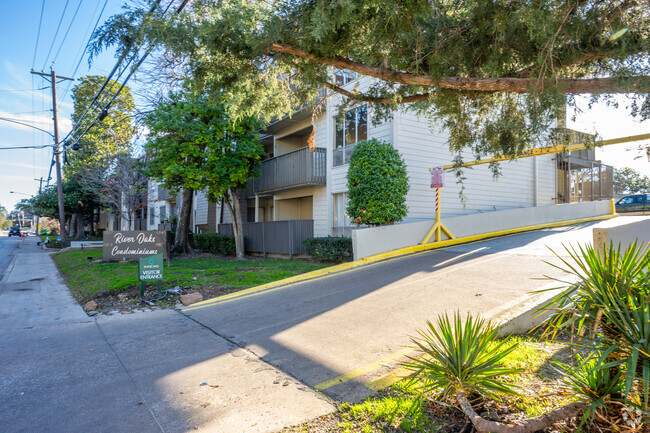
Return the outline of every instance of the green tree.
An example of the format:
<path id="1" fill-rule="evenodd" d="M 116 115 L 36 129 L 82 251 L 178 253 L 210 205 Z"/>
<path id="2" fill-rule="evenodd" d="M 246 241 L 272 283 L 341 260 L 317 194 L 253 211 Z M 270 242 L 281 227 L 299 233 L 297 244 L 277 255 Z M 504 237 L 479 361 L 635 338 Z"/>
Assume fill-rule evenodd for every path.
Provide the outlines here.
<path id="1" fill-rule="evenodd" d="M 64 175 L 67 181 L 77 183 L 83 195 L 74 204 L 76 224 L 72 227 L 78 238 L 84 236 L 84 216 L 91 217 L 95 209 L 88 206 L 88 204 L 99 205 L 100 201 L 106 207 L 117 213 L 121 212 L 123 206 L 117 206 L 112 202 L 101 201 L 101 188 L 97 188 L 97 173 L 108 173 L 119 155 L 129 155 L 132 150 L 132 141 L 136 132 L 131 117 L 134 107 L 133 99 L 128 87 L 124 87 L 118 96 L 113 99 L 121 85 L 114 81 L 110 81 L 95 104 L 91 104 L 95 96 L 106 80 L 106 77 L 92 75 L 80 78 L 79 83 L 74 86 L 72 95 L 74 104 L 72 122 L 77 131 L 69 141 L 76 144 L 73 149 L 68 149 L 64 169 Z M 95 121 L 102 112 L 103 107 L 112 100 L 101 121 Z"/>
<path id="2" fill-rule="evenodd" d="M 532 2 L 515 1 L 451 0 L 418 1 L 412 0 L 330 0 L 258 2 L 246 0 L 193 1 L 182 15 L 147 15 L 145 10 L 132 9 L 110 19 L 95 35 L 94 50 L 106 45 L 147 40 L 188 61 L 183 64 L 197 78 L 218 83 L 227 95 L 226 109 L 230 116 L 258 115 L 266 119 L 288 113 L 300 102 L 308 101 L 323 86 L 351 100 L 371 103 L 377 116 L 388 115 L 400 103 L 449 129 L 449 146 L 461 163 L 463 149 L 471 149 L 477 158 L 497 153 L 514 157 L 527 148 L 566 140 L 554 130 L 555 120 L 562 117 L 567 104 L 574 105 L 574 94 L 591 94 L 594 100 L 610 98 L 614 94 L 629 94 L 629 112 L 644 119 L 650 117 L 650 25 L 646 0 L 585 1 L 548 0 Z M 330 68 L 345 69 L 376 79 L 366 92 L 342 87 L 334 80 Z"/>
<path id="3" fill-rule="evenodd" d="M 407 214 L 406 197 L 409 187 L 406 165 L 397 150 L 389 143 L 375 139 L 357 143 L 353 151 L 347 175 L 348 197 L 347 214 L 355 224 L 379 225 L 401 221 Z"/>
<path id="4" fill-rule="evenodd" d="M 196 94 L 187 91 L 171 95 L 146 116 L 145 123 L 150 130 L 146 148 L 149 157 L 148 173 L 165 187 L 175 192 L 182 190 L 183 198 L 174 250 L 180 253 L 191 252 L 188 237 L 191 210 L 194 190 L 206 191 L 211 201 L 223 198 L 233 217 L 233 232 L 235 236 L 237 258 L 244 258 L 244 252 L 241 210 L 237 190 L 245 188 L 249 178 L 256 175 L 255 167 L 263 155 L 263 149 L 256 131 L 258 125 L 251 117 L 234 122 L 226 114 L 222 103 L 210 100 L 205 94 Z"/>
<path id="5" fill-rule="evenodd" d="M 614 169 L 614 192 L 617 194 L 630 194 L 650 192 L 650 177 L 645 176 L 633 169 L 628 167 L 626 167 L 621 169 L 617 168 Z"/>
<path id="6" fill-rule="evenodd" d="M 5 228 L 7 224 L 8 217 L 8 213 L 5 207 L 1 205 L 0 206 L 0 228 Z"/>

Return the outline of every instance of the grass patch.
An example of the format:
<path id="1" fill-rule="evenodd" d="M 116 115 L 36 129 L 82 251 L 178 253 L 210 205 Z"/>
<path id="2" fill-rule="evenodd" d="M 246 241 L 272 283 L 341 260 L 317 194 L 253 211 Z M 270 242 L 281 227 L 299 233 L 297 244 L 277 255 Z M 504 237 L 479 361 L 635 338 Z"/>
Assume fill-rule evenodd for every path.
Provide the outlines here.
<path id="1" fill-rule="evenodd" d="M 321 433 L 326 432 L 367 433 L 392 432 L 457 432 L 466 428 L 466 420 L 461 412 L 448 404 L 438 401 L 435 395 L 426 395 L 422 398 L 420 383 L 405 379 L 359 404 L 344 403 L 332 414 L 283 430 L 284 433 L 305 432 Z M 499 401 L 488 401 L 478 412 L 489 411 L 507 419 L 538 416 L 576 399 L 561 387 L 562 373 L 551 366 L 554 360 L 566 362 L 572 357 L 568 345 L 560 342 L 539 341 L 534 337 L 513 337 L 512 341 L 518 343 L 518 347 L 503 360 L 503 366 L 510 368 L 522 368 L 527 370 L 522 374 L 508 376 L 506 380 L 518 386 L 520 391 L 517 396 L 505 396 Z M 574 431 L 568 425 L 566 431 Z M 473 431 L 469 428 L 464 431 Z"/>
<path id="2" fill-rule="evenodd" d="M 250 259 L 242 261 L 206 256 L 193 258 L 172 259 L 169 268 L 165 262 L 164 271 L 163 289 L 179 286 L 199 290 L 217 287 L 226 292 L 237 291 L 326 267 L 331 265 L 300 260 L 276 259 Z M 83 302 L 108 294 L 120 293 L 139 287 L 138 262 L 114 263 L 89 263 L 102 258 L 102 251 L 99 247 L 81 250 L 69 250 L 52 256 L 76 300 Z"/>

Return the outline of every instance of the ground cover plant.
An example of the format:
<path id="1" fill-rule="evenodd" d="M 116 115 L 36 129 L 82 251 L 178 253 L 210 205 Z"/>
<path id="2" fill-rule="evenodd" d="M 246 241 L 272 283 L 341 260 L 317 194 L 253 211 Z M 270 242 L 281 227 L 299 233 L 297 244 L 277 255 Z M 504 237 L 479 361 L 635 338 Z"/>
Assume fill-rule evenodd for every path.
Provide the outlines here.
<path id="1" fill-rule="evenodd" d="M 206 254 L 189 258 L 172 259 L 170 266 L 164 265 L 163 289 L 170 289 L 178 286 L 183 289 L 201 292 L 205 298 L 233 292 L 322 268 L 329 265 L 310 261 L 277 259 L 258 259 L 238 260 Z M 68 250 L 52 256 L 73 295 L 80 303 L 95 299 L 103 299 L 122 293 L 130 294 L 133 299 L 139 291 L 138 262 L 92 263 L 102 258 L 102 250 L 98 248 L 79 250 Z M 150 283 L 152 289 L 156 284 Z"/>

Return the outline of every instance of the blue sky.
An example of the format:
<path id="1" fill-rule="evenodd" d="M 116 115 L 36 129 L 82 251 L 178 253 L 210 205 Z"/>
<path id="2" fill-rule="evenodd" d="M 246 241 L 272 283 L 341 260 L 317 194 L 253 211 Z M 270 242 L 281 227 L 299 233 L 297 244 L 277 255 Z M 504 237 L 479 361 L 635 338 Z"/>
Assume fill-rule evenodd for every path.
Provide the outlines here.
<path id="1" fill-rule="evenodd" d="M 0 28 L 0 38 L 3 42 L 0 57 L 0 118 L 9 118 L 53 132 L 51 90 L 49 83 L 43 79 L 30 73 L 31 69 L 48 73 L 53 65 L 57 75 L 72 77 L 77 63 L 79 67 L 74 78 L 90 74 L 106 75 L 116 62 L 111 52 L 104 53 L 97 58 L 92 67 L 88 67 L 87 54 L 81 55 L 102 9 L 106 5 L 100 19 L 100 25 L 110 16 L 119 12 L 125 2 L 120 0 L 23 0 L 4 4 L 3 24 Z M 51 148 L 39 149 L 1 150 L 5 147 L 42 145 L 53 144 L 51 136 L 37 130 L 0 120 L 0 204 L 11 210 L 18 201 L 37 192 L 39 183 L 35 178 L 47 178 L 52 154 Z M 67 81 L 57 85 L 59 125 L 62 136 L 70 130 L 72 105 L 71 96 L 71 82 Z M 39 35 L 39 22 L 43 5 L 43 16 Z"/>
<path id="2" fill-rule="evenodd" d="M 0 118 L 10 118 L 52 132 L 51 89 L 45 80 L 30 73 L 30 69 L 49 73 L 52 65 L 58 75 L 76 78 L 90 74 L 107 75 L 115 63 L 112 52 L 102 53 L 89 68 L 86 53 L 82 58 L 82 53 L 102 9 L 106 5 L 100 18 L 100 25 L 110 16 L 120 11 L 125 0 L 22 0 L 17 2 L 6 2 L 3 23 L 0 29 L 2 44 L 0 59 Z M 16 146 L 35 146 L 52 144 L 51 136 L 37 130 L 0 120 L 0 204 L 11 210 L 18 201 L 37 192 L 40 177 L 47 179 L 52 154 L 51 148 L 10 150 L 1 148 Z M 623 108 L 613 109 L 599 106 L 589 111 L 583 102 L 586 112 L 574 123 L 569 123 L 569 127 L 588 132 L 596 131 L 605 138 L 650 133 L 650 122 L 640 124 L 632 120 Z M 630 166 L 650 176 L 650 164 L 637 144 L 613 146 L 596 154 L 605 162 L 617 166 Z M 70 116 L 72 108 L 70 81 L 58 84 L 59 123 L 62 137 L 71 128 Z M 43 5 L 43 17 L 39 33 L 39 22 Z M 79 69 L 74 73 L 80 58 Z"/>

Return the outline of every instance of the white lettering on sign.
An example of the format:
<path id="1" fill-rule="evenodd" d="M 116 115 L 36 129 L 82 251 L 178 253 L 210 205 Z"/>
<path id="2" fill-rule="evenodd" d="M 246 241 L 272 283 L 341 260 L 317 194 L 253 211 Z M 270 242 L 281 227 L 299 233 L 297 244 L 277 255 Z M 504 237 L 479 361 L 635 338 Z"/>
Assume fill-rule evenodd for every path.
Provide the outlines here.
<path id="1" fill-rule="evenodd" d="M 120 249 L 116 246 L 111 250 L 112 256 L 121 256 L 133 254 L 142 255 L 150 255 L 157 254 L 159 251 L 143 248 L 139 248 L 135 249 L 131 248 Z"/>
<path id="2" fill-rule="evenodd" d="M 442 166 L 438 166 L 440 167 L 434 167 L 430 169 L 431 175 L 431 188 L 440 188 L 444 186 L 444 170 Z"/>

